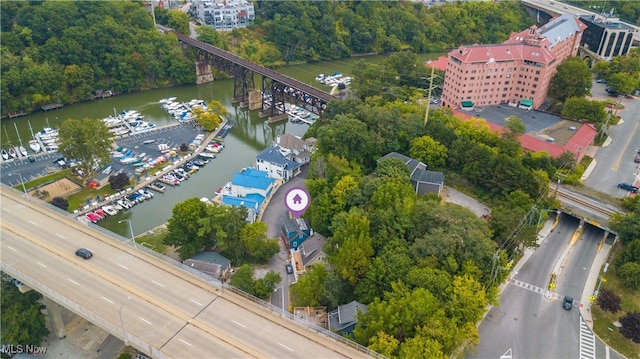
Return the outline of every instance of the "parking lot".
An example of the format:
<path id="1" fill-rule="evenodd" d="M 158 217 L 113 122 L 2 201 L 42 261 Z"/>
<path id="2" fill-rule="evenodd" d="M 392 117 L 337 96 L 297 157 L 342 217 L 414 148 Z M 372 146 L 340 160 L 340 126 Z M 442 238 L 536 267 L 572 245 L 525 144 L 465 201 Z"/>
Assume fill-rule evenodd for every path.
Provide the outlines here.
<path id="1" fill-rule="evenodd" d="M 158 145 L 165 145 L 169 148 L 178 147 L 183 143 L 189 144 L 201 131 L 188 124 L 179 124 L 159 128 L 155 130 L 130 136 L 123 137 L 116 140 L 115 148 L 121 147 L 134 150 L 132 154 L 139 155 L 143 153 L 151 158 L 156 157 L 161 153 Z M 1 172 L 0 177 L 0 181 L 11 186 L 15 186 L 20 184 L 21 178 L 27 182 L 62 169 L 55 161 L 63 156 L 60 153 L 55 152 L 51 153 L 42 153 L 33 155 L 35 161 L 31 162 L 25 157 L 3 162 L 0 166 Z M 132 174 L 134 173 L 133 165 L 125 165 L 114 159 L 111 164 L 113 172 L 121 169 Z M 150 142 L 152 139 L 153 143 L 143 143 L 146 141 Z M 102 175 L 98 178 L 106 176 Z"/>

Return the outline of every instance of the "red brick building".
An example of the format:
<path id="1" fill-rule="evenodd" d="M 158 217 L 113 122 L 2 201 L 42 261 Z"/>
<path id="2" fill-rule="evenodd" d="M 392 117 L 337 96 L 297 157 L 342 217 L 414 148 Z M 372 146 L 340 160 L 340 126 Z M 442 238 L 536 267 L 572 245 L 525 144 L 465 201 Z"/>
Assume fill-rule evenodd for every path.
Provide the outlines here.
<path id="1" fill-rule="evenodd" d="M 455 50 L 449 52 L 442 97 L 443 105 L 448 107 L 465 109 L 485 105 L 508 104 L 525 108 L 537 108 L 546 100 L 551 80 L 556 71 L 556 67 L 569 57 L 576 55 L 585 25 L 575 17 L 570 15 L 560 15 L 538 29 L 535 25 L 519 33 L 513 33 L 508 40 L 501 44 L 462 46 Z"/>

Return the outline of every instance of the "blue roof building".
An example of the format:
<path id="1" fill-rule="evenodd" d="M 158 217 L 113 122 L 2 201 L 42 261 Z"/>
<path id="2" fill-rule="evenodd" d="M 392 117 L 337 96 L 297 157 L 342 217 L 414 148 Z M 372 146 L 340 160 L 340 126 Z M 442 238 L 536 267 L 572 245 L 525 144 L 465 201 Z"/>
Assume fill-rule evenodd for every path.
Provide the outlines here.
<path id="1" fill-rule="evenodd" d="M 234 175 L 230 187 L 230 194 L 223 195 L 222 200 L 223 204 L 231 206 L 242 206 L 246 208 L 248 212 L 247 221 L 251 223 L 255 222 L 264 201 L 272 192 L 275 185 L 275 179 L 268 177 L 266 172 L 254 169 L 248 168 Z"/>

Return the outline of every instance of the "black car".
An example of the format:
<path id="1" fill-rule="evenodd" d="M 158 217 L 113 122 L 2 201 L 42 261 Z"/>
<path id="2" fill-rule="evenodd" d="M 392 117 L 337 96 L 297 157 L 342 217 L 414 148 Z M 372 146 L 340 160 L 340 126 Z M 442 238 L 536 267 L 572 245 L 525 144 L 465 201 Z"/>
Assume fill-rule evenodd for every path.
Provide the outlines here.
<path id="1" fill-rule="evenodd" d="M 621 182 L 617 184 L 617 187 L 622 189 L 625 190 L 629 191 L 633 193 L 637 193 L 639 189 L 639 188 L 630 184 Z"/>
<path id="2" fill-rule="evenodd" d="M 75 254 L 80 257 L 84 258 L 85 260 L 88 259 L 92 258 L 92 252 L 89 250 L 85 248 L 80 248 L 76 250 Z"/>
<path id="3" fill-rule="evenodd" d="M 287 264 L 285 265 L 286 269 L 286 272 L 289 274 L 293 274 L 293 268 L 291 264 Z"/>
<path id="4" fill-rule="evenodd" d="M 569 311 L 572 309 L 573 305 L 573 298 L 569 296 L 565 296 L 563 302 L 563 307 L 564 309 Z"/>

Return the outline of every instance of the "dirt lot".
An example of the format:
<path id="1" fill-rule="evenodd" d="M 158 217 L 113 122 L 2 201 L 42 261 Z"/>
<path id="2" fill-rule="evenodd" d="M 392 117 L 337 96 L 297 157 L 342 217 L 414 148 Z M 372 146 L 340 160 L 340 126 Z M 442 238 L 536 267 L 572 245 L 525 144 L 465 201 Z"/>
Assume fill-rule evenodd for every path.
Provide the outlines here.
<path id="1" fill-rule="evenodd" d="M 48 194 L 48 196 L 44 197 L 43 200 L 47 200 L 51 199 L 55 197 L 65 197 L 82 189 L 79 185 L 66 178 L 61 179 L 30 192 L 31 196 L 37 191 L 46 191 Z"/>

